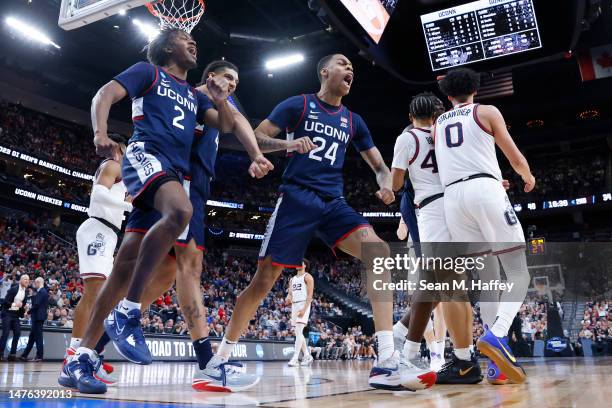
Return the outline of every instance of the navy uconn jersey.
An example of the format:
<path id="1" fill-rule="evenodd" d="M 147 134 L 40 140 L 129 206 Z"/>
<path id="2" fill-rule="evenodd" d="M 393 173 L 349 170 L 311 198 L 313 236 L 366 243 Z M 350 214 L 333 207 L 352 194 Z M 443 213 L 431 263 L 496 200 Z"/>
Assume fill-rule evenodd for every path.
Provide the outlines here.
<path id="1" fill-rule="evenodd" d="M 307 154 L 293 153 L 283 175 L 283 184 L 296 184 L 312 190 L 322 197 L 329 198 L 335 198 L 343 196 L 343 186 L 342 169 L 347 148 L 350 141 L 359 152 L 375 147 L 370 132 L 362 118 L 357 114 L 352 112 L 342 105 L 339 107 L 330 105 L 322 101 L 315 94 L 307 94 L 289 98 L 277 105 L 267 119 L 280 128 L 286 130 L 288 139 L 292 140 L 307 136 L 318 146 Z"/>
<path id="2" fill-rule="evenodd" d="M 220 133 L 218 129 L 202 125 L 197 125 L 194 142 L 192 149 L 190 165 L 191 166 L 190 173 L 193 185 L 197 188 L 201 190 L 202 194 L 208 195 L 210 181 L 215 177 L 215 166 L 218 149 Z M 237 109 L 236 104 L 230 95 L 227 100 L 233 107 Z"/>
<path id="3" fill-rule="evenodd" d="M 203 121 L 204 113 L 213 107 L 210 99 L 202 93 L 197 91 L 185 81 L 178 79 L 157 66 L 144 62 L 139 62 L 113 78 L 124 87 L 132 100 L 132 117 L 134 125 L 134 132 L 129 142 L 144 142 L 147 150 L 166 157 L 175 169 L 185 173 L 189 171 L 189 159 L 197 123 Z"/>

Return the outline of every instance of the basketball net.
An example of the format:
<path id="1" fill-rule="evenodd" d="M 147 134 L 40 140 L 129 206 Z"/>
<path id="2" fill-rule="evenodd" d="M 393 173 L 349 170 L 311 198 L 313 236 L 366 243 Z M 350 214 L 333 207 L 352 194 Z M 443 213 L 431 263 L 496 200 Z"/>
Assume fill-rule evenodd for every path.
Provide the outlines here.
<path id="1" fill-rule="evenodd" d="M 160 28 L 178 28 L 190 33 L 199 22 L 205 11 L 205 0 L 156 0 L 146 4 L 146 6 L 151 14 L 160 20 Z"/>

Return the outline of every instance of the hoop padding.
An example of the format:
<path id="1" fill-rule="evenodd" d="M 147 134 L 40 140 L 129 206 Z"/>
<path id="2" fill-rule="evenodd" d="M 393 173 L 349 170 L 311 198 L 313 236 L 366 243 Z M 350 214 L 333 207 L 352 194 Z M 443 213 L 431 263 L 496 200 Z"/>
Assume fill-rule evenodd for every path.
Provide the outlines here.
<path id="1" fill-rule="evenodd" d="M 205 11 L 205 0 L 157 0 L 146 4 L 146 6 L 150 13 L 159 19 L 160 23 L 160 28 L 178 28 L 190 33 L 199 22 Z"/>

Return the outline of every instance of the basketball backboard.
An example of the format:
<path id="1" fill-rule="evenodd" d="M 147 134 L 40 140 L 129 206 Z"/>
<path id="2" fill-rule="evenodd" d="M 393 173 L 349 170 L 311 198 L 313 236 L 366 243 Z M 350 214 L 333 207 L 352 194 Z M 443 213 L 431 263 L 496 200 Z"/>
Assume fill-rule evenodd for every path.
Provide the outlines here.
<path id="1" fill-rule="evenodd" d="M 91 23 L 111 16 L 118 13 L 122 10 L 127 10 L 144 5 L 153 0 L 62 0 L 58 25 L 66 30 L 71 30 Z"/>

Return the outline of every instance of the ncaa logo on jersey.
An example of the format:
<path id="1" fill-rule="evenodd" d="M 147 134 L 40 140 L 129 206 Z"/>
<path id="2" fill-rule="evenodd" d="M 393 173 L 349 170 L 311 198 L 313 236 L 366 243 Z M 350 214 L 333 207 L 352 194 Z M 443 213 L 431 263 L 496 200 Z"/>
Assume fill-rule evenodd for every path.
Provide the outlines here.
<path id="1" fill-rule="evenodd" d="M 312 109 L 316 109 L 316 104 L 314 102 L 310 102 L 309 107 Z"/>

